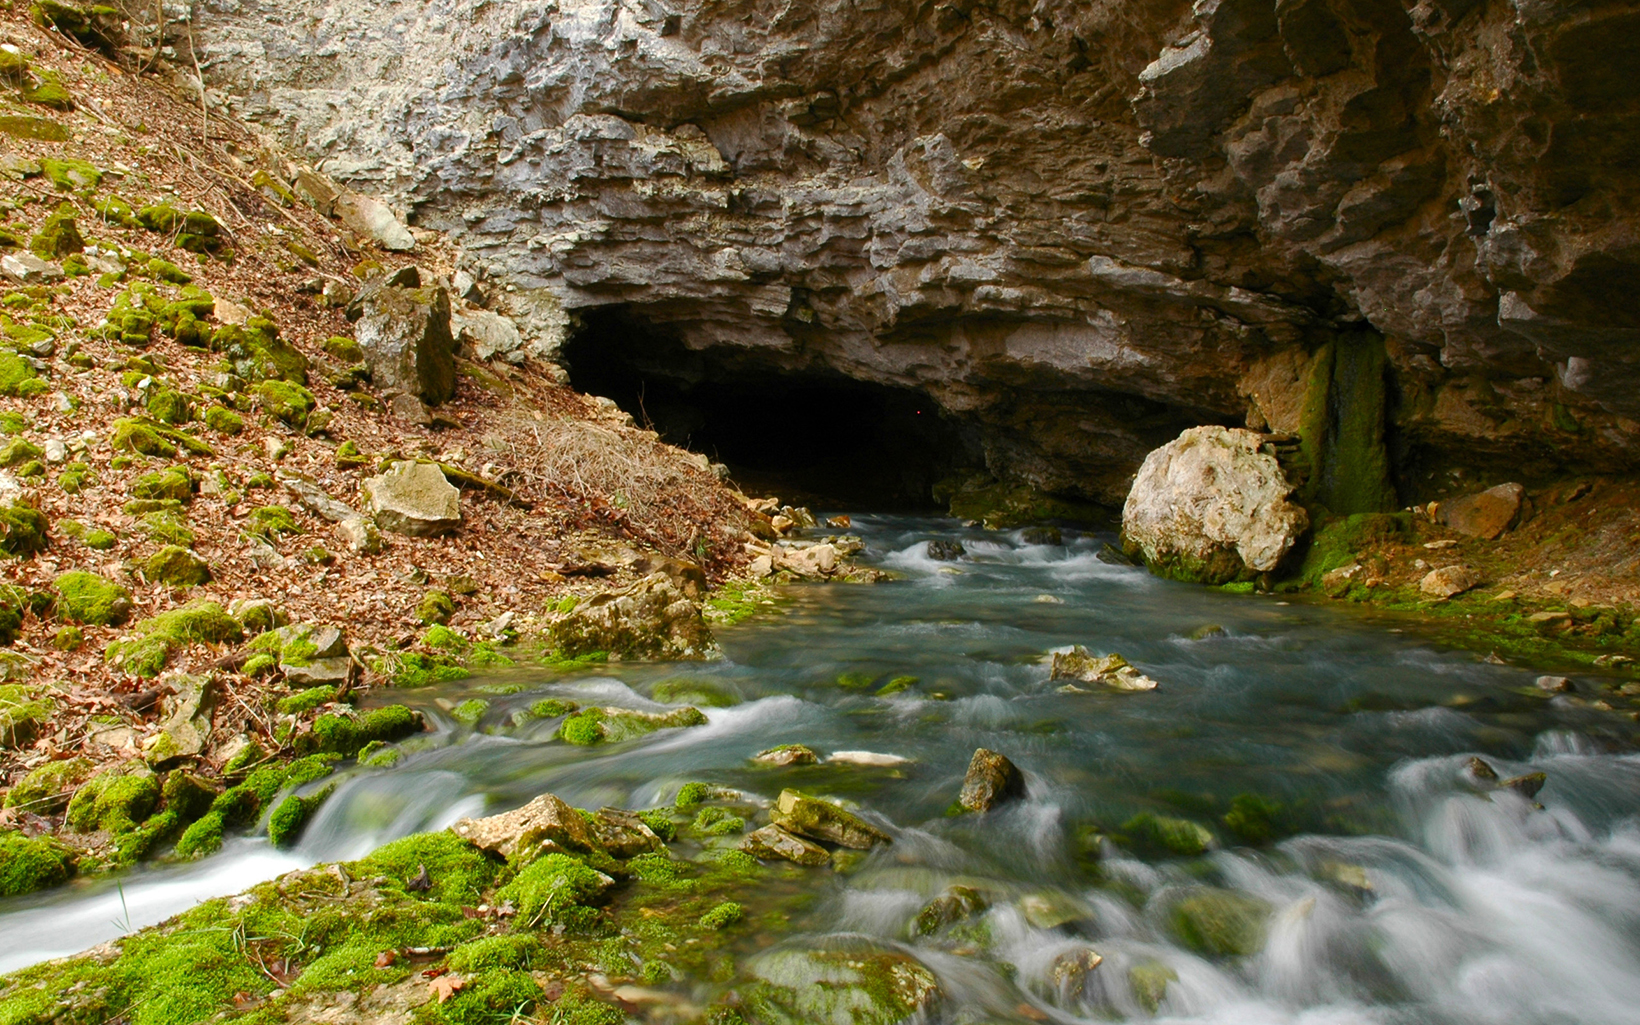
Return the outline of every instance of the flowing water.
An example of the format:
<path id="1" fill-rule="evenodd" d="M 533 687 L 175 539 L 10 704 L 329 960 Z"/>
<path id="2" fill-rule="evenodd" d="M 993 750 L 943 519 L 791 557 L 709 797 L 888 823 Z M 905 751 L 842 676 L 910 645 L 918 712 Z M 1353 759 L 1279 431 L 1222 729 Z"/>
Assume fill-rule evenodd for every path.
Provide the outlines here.
<path id="1" fill-rule="evenodd" d="M 688 779 L 734 787 L 765 803 L 787 785 L 849 800 L 896 838 L 848 873 L 810 872 L 815 897 L 783 943 L 872 941 L 911 952 L 941 978 L 940 1021 L 1101 1021 L 1152 1017 L 1140 978 L 1167 979 L 1156 1019 L 1245 1023 L 1640 1023 L 1640 758 L 1610 715 L 1535 690 L 1532 673 L 1449 651 L 1350 612 L 1175 584 L 1096 558 L 1101 537 L 1070 537 L 1065 545 L 1026 545 L 1020 535 L 961 530 L 950 520 L 856 517 L 871 562 L 904 576 L 890 585 L 788 587 L 777 612 L 718 632 L 727 657 L 710 665 L 624 665 L 558 677 L 515 671 L 408 694 L 438 724 L 396 768 L 352 773 L 289 853 L 246 838 L 195 866 L 158 868 L 0 905 L 0 971 L 87 946 L 300 865 L 360 855 L 389 839 L 554 792 L 579 807 L 665 805 Z M 552 741 L 552 720 L 513 725 L 513 713 L 546 696 L 650 710 L 656 683 L 683 678 L 707 681 L 741 700 L 707 712 L 710 724 L 592 749 Z M 1202 957 L 1180 942 L 1171 909 L 1206 886 L 1239 891 L 1273 907 L 1262 948 L 1245 958 Z M 1070 643 L 1121 653 L 1162 684 L 1152 693 L 1060 693 L 1041 656 Z M 1027 798 L 986 815 L 948 815 L 975 748 L 1004 752 L 1026 772 Z M 927 939 L 912 934 L 918 910 L 954 883 L 973 888 L 989 905 L 981 920 Z M 1133 817 L 1147 813 L 1203 823 L 1220 838 L 1203 857 L 1182 857 L 1142 844 Z M 747 757 L 782 742 L 896 756 L 901 764 L 758 768 Z M 1464 764 L 1478 754 L 1503 774 L 1548 773 L 1537 803 L 1477 785 Z M 473 695 L 493 703 L 476 729 L 457 726 L 442 709 Z M 954 564 L 928 559 L 927 539 L 961 539 L 969 554 Z M 1262 847 L 1241 846 L 1225 815 L 1246 834 L 1267 821 L 1280 835 Z M 1105 960 L 1091 972 L 1066 971 L 1091 947 Z M 885 697 L 875 692 L 896 676 L 917 676 L 917 684 Z"/>

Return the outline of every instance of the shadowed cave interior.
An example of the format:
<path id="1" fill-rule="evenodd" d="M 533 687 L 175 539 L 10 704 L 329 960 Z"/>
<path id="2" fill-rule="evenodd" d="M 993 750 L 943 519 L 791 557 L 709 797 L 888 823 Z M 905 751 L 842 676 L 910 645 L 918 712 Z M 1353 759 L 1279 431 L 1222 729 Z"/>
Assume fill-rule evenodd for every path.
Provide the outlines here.
<path id="1" fill-rule="evenodd" d="M 795 371 L 752 349 L 723 347 L 691 351 L 670 331 L 625 307 L 584 312 L 582 328 L 565 346 L 562 357 L 576 389 L 613 400 L 639 424 L 657 431 L 662 438 L 729 466 L 733 480 L 749 494 L 776 493 L 786 502 L 819 508 L 912 511 L 940 509 L 932 496 L 933 484 L 955 472 L 983 466 L 976 433 L 940 413 L 935 402 L 919 391 L 858 381 L 826 369 Z"/>

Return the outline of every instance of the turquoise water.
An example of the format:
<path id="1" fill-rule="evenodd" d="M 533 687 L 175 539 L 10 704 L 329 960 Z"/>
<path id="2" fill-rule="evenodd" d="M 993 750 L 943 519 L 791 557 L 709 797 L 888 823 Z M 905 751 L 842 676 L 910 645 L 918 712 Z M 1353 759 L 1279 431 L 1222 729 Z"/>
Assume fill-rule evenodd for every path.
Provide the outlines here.
<path id="1" fill-rule="evenodd" d="M 1100 536 L 1070 537 L 1068 545 L 1026 545 L 1018 534 L 965 530 L 948 520 L 856 516 L 869 561 L 903 576 L 888 585 L 787 587 L 772 614 L 718 631 L 726 658 L 709 664 L 616 666 L 562 677 L 517 670 L 408 694 L 438 726 L 396 768 L 350 775 L 290 853 L 245 839 L 197 866 L 143 868 L 121 880 L 0 904 L 0 970 L 84 947 L 296 866 L 359 855 L 398 835 L 516 806 L 547 790 L 581 807 L 662 805 L 695 778 L 735 789 L 764 804 L 787 785 L 848 800 L 896 839 L 849 873 L 813 872 L 818 899 L 784 942 L 866 941 L 903 948 L 937 972 L 944 994 L 933 1021 L 1098 1021 L 1152 1017 L 1129 968 L 1172 974 L 1153 1016 L 1164 1020 L 1262 1023 L 1409 1022 L 1640 1022 L 1640 773 L 1629 723 L 1533 687 L 1534 673 L 1447 651 L 1348 611 L 1179 585 L 1097 559 Z M 739 703 L 706 710 L 710 723 L 589 750 L 553 741 L 554 720 L 514 724 L 512 714 L 547 696 L 661 712 L 653 687 L 682 678 L 707 682 Z M 1254 896 L 1272 909 L 1261 950 L 1241 958 L 1203 956 L 1179 941 L 1171 910 L 1208 886 Z M 1122 654 L 1162 685 L 1150 693 L 1060 694 L 1043 656 L 1071 643 Z M 976 747 L 1005 753 L 1027 776 L 1026 799 L 985 815 L 947 816 Z M 982 893 L 990 909 L 958 932 L 914 938 L 911 925 L 922 906 L 955 883 Z M 760 768 L 748 757 L 779 743 L 891 756 L 897 764 Z M 1136 815 L 1196 821 L 1214 836 L 1205 854 L 1184 858 L 1143 839 Z M 1478 754 L 1504 775 L 1546 771 L 1539 809 L 1515 794 L 1478 787 L 1464 764 Z M 444 710 L 474 695 L 492 703 L 477 729 L 456 725 Z M 962 540 L 968 555 L 953 563 L 926 557 L 929 538 Z M 1104 962 L 1084 975 L 1062 967 L 1091 949 Z M 900 675 L 918 682 L 886 698 L 874 691 Z M 1270 842 L 1246 842 L 1267 826 Z"/>

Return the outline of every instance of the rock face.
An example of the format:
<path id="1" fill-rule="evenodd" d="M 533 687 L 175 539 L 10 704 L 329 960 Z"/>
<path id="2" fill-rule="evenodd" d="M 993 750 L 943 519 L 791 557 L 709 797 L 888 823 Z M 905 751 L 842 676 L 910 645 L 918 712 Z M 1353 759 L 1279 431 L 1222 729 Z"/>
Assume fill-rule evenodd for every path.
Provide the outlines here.
<path id="1" fill-rule="evenodd" d="M 207 81 L 248 116 L 312 155 L 326 173 L 412 210 L 412 223 L 451 232 L 465 249 L 464 267 L 502 297 L 535 351 L 561 343 L 574 314 L 617 312 L 672 338 L 701 365 L 821 370 L 919 389 L 975 430 L 994 473 L 1118 504 L 1142 456 L 1193 423 L 1241 421 L 1291 434 L 1313 412 L 1343 445 L 1310 453 L 1319 479 L 1359 439 L 1382 456 L 1383 388 L 1401 441 L 1396 481 L 1415 501 L 1427 464 L 1514 467 L 1511 476 L 1633 467 L 1640 440 L 1640 326 L 1629 300 L 1639 279 L 1632 72 L 1640 14 L 1631 4 L 1476 3 L 1467 0 L 1225 0 L 1197 4 L 1109 0 L 953 5 L 726 2 L 424 5 L 398 0 L 241 0 L 196 11 Z"/>
<path id="2" fill-rule="evenodd" d="M 666 574 L 658 571 L 621 590 L 599 593 L 557 617 L 548 627 L 554 644 L 564 656 L 574 657 L 600 651 L 622 658 L 657 659 L 698 659 L 713 656 L 718 649 L 696 603 L 688 598 Z"/>
<path id="3" fill-rule="evenodd" d="M 376 524 L 386 530 L 410 536 L 434 536 L 450 532 L 461 525 L 459 490 L 451 485 L 436 465 L 411 461 L 395 462 L 387 472 L 364 481 L 361 486 Z"/>
<path id="4" fill-rule="evenodd" d="M 968 767 L 958 801 L 963 807 L 973 811 L 988 811 L 1003 803 L 1025 797 L 1024 774 L 1005 756 L 982 748 L 976 750 Z"/>
<path id="5" fill-rule="evenodd" d="M 1141 556 L 1153 572 L 1178 579 L 1220 584 L 1274 570 L 1308 527 L 1308 514 L 1290 499 L 1293 489 L 1275 456 L 1261 451 L 1263 437 L 1249 430 L 1200 426 L 1186 431 L 1176 440 L 1146 457 L 1123 508 L 1123 544 L 1130 555 Z"/>
<path id="6" fill-rule="evenodd" d="M 367 292 L 357 306 L 356 342 L 364 353 L 373 383 L 382 390 L 410 395 L 435 406 L 453 397 L 455 385 L 454 342 L 451 331 L 449 294 L 439 287 L 404 287 L 392 285 Z"/>

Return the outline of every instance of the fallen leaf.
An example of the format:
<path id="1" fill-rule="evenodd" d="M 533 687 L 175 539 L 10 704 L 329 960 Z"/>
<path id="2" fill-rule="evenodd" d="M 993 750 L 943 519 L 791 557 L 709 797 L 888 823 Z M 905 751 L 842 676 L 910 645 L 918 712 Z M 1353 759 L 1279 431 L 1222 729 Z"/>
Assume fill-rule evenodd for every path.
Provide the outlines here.
<path id="1" fill-rule="evenodd" d="M 397 960 L 398 956 L 396 952 L 392 950 L 387 950 L 379 953 L 376 958 L 374 964 L 375 968 L 385 968 L 394 964 Z"/>
<path id="2" fill-rule="evenodd" d="M 464 980 L 457 976 L 447 974 L 434 979 L 430 984 L 430 992 L 437 997 L 439 1004 L 445 1003 L 452 996 L 463 988 L 465 984 Z"/>

